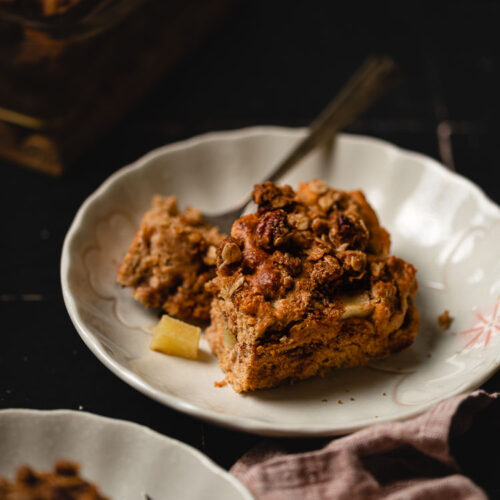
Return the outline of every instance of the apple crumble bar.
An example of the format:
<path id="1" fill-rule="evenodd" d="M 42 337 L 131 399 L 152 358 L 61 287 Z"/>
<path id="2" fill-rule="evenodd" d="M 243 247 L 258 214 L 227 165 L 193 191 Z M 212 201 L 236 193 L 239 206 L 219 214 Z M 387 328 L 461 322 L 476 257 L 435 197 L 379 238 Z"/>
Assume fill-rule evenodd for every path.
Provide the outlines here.
<path id="1" fill-rule="evenodd" d="M 180 319 L 195 321 L 208 321 L 212 294 L 205 289 L 205 284 L 215 276 L 216 252 L 217 247 L 224 237 L 217 229 L 204 221 L 199 210 L 190 207 L 180 214 L 175 196 L 166 197 L 154 196 L 152 207 L 144 216 L 138 231 L 120 267 L 117 280 L 121 285 L 133 288 L 133 296 L 147 307 L 162 309 L 167 313 Z"/>
<path id="2" fill-rule="evenodd" d="M 59 461 L 56 465 L 53 472 L 37 472 L 26 466 L 19 468 L 15 480 L 11 482 L 5 479 L 0 478 L 0 500 L 52 500 L 56 499 L 75 500 L 106 500 L 106 498 L 100 494 L 96 486 L 86 481 L 79 476 L 79 469 L 78 465 L 72 462 L 64 461 Z"/>
<path id="3" fill-rule="evenodd" d="M 371 359 L 385 357 L 412 344 L 418 330 L 419 316 L 413 300 L 417 290 L 416 269 L 402 259 L 389 255 L 390 235 L 381 227 L 375 213 L 360 190 L 347 192 L 329 188 L 323 181 L 314 180 L 301 185 L 296 192 L 289 186 L 279 186 L 269 182 L 254 187 L 253 198 L 258 207 L 257 213 L 243 216 L 234 223 L 231 234 L 218 248 L 217 277 L 207 285 L 214 295 L 211 312 L 212 323 L 207 333 L 211 347 L 234 390 L 240 392 L 271 387 L 320 374 L 329 367 L 352 367 L 364 365 Z"/>

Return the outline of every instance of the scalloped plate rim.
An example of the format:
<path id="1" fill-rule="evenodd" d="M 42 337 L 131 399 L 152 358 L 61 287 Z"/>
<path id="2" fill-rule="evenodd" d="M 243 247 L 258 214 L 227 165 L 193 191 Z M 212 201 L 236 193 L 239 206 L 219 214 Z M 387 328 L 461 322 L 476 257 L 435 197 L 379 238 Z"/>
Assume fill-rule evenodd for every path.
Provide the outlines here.
<path id="1" fill-rule="evenodd" d="M 69 315 L 74 325 L 84 342 L 100 361 L 116 375 L 133 387 L 157 401 L 192 416 L 226 427 L 255 434 L 274 436 L 330 436 L 348 434 L 374 423 L 368 418 L 353 426 L 336 426 L 320 424 L 311 424 L 306 428 L 293 424 L 276 423 L 247 417 L 231 415 L 200 407 L 181 398 L 156 389 L 145 382 L 136 374 L 123 366 L 112 358 L 93 335 L 87 332 L 78 313 L 75 301 L 71 294 L 67 275 L 71 261 L 69 249 L 73 238 L 92 203 L 106 193 L 117 179 L 143 167 L 156 157 L 175 151 L 180 151 L 191 148 L 203 143 L 225 140 L 232 141 L 258 135 L 281 135 L 298 139 L 306 133 L 306 128 L 291 128 L 275 126 L 255 126 L 235 130 L 210 132 L 154 149 L 130 164 L 121 168 L 109 176 L 81 205 L 64 239 L 60 269 L 63 297 Z M 415 159 L 453 182 L 462 184 L 473 194 L 480 207 L 494 216 L 500 217 L 500 207 L 489 198 L 480 187 L 462 175 L 451 171 L 436 160 L 423 154 L 402 148 L 382 139 L 359 134 L 344 134 L 339 134 L 341 140 L 368 144 L 389 150 L 396 154 Z M 477 388 L 494 374 L 500 367 L 500 360 L 497 360 L 496 365 L 473 380 L 450 392 L 446 397 L 451 397 Z M 390 415 L 378 418 L 377 423 L 381 423 L 407 419 L 419 415 L 442 399 L 438 399 L 419 405 L 412 410 L 405 411 L 404 415 Z"/>
<path id="2" fill-rule="evenodd" d="M 48 419 L 54 417 L 83 419 L 88 422 L 108 425 L 119 426 L 126 430 L 130 430 L 145 433 L 156 440 L 160 440 L 171 446 L 181 449 L 193 457 L 201 464 L 222 480 L 231 484 L 246 500 L 252 500 L 252 496 L 245 487 L 232 475 L 217 464 L 210 458 L 199 450 L 179 440 L 160 433 L 144 425 L 126 420 L 108 417 L 85 411 L 79 411 L 67 409 L 56 409 L 46 410 L 23 408 L 9 408 L 0 410 L 0 425 L 3 416 L 14 415 L 14 417 L 22 417 L 26 416 L 30 417 Z"/>

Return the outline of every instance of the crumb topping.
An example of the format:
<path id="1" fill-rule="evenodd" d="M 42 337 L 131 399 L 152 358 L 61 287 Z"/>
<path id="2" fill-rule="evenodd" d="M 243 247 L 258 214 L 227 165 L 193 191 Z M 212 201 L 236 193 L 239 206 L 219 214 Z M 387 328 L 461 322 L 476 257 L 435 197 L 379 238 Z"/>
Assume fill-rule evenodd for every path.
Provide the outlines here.
<path id="1" fill-rule="evenodd" d="M 345 191 L 329 188 L 324 181 L 316 180 L 300 184 L 296 192 L 289 186 L 279 186 L 270 182 L 254 186 L 253 199 L 258 205 L 257 213 L 243 216 L 234 223 L 231 236 L 223 240 L 217 252 L 218 277 L 208 285 L 222 299 L 230 299 L 234 304 L 234 309 L 254 317 L 262 332 L 269 329 L 277 331 L 305 319 L 320 321 L 324 318 L 340 317 L 346 312 L 345 297 L 366 292 L 367 300 L 379 304 L 372 314 L 374 321 L 388 321 L 393 311 L 405 309 L 406 297 L 416 289 L 415 268 L 402 260 L 388 255 L 390 244 L 389 234 L 380 225 L 376 215 L 360 191 Z"/>

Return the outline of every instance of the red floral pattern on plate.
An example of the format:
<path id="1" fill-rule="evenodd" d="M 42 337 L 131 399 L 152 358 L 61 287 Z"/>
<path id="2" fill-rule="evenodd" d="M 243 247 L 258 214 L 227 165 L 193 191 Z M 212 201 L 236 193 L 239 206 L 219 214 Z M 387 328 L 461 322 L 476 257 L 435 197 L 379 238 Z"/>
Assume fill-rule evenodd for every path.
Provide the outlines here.
<path id="1" fill-rule="evenodd" d="M 486 348 L 490 342 L 492 337 L 496 336 L 500 330 L 500 297 L 493 307 L 490 313 L 485 313 L 477 312 L 476 315 L 477 320 L 473 327 L 461 333 L 468 339 L 464 349 L 469 349 L 475 346 Z"/>

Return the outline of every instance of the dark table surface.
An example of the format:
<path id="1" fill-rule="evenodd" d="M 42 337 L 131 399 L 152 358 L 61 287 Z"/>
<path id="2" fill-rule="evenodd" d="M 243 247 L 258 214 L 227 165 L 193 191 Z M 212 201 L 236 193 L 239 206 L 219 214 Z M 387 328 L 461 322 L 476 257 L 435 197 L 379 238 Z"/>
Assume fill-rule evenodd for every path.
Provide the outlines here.
<path id="1" fill-rule="evenodd" d="M 493 1 L 436 2 L 430 11 L 420 2 L 374 2 L 368 9 L 364 3 L 261 1 L 243 3 L 217 32 L 165 77 L 118 126 L 87 151 L 72 171 L 61 178 L 53 178 L 0 161 L 1 244 L 0 249 L 0 408 L 78 409 L 140 423 L 194 446 L 225 468 L 263 438 L 217 427 L 184 415 L 149 399 L 117 378 L 86 348 L 71 323 L 62 300 L 59 275 L 59 263 L 63 238 L 79 206 L 111 173 L 155 147 L 205 132 L 261 124 L 306 126 L 366 56 L 375 51 L 390 53 L 399 60 L 407 76 L 404 84 L 355 123 L 348 131 L 376 136 L 440 160 L 479 185 L 494 202 L 500 202 L 496 148 L 500 62 L 496 48 L 500 5 Z M 325 439 L 284 440 L 295 449 L 319 447 Z M 500 391 L 500 373 L 483 385 L 488 391 Z M 493 494 L 500 494 L 497 478 L 482 483 Z"/>

